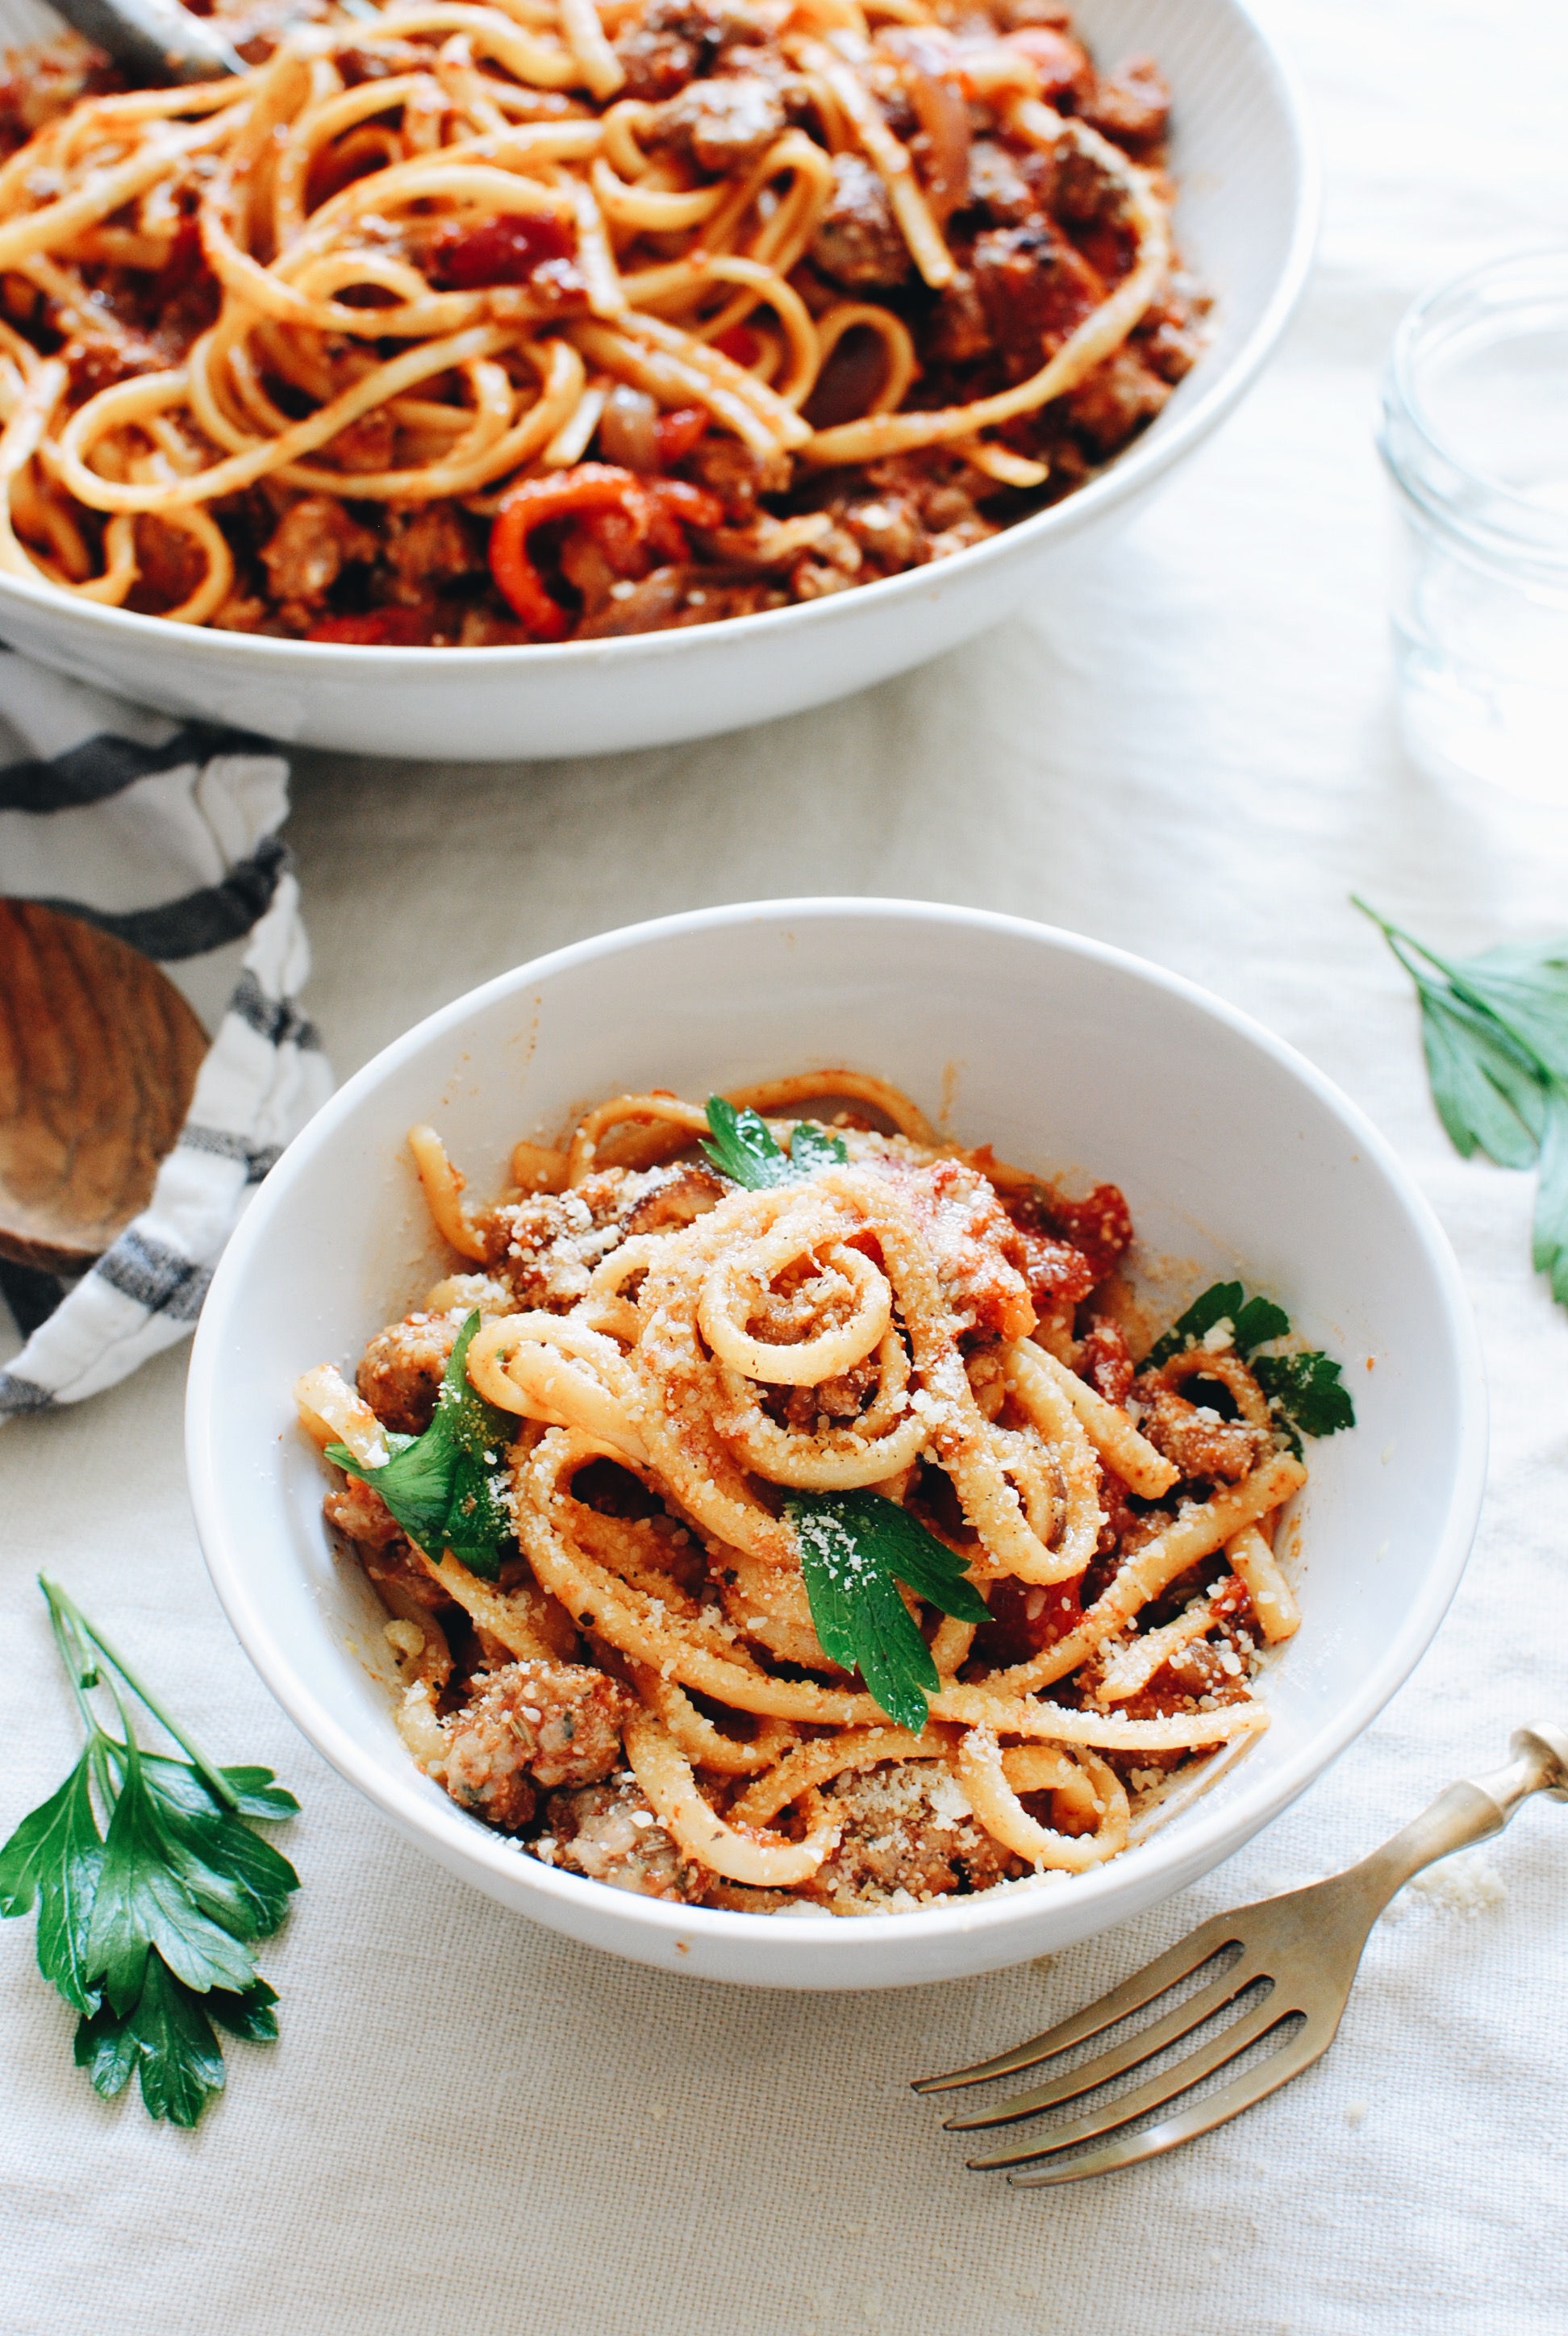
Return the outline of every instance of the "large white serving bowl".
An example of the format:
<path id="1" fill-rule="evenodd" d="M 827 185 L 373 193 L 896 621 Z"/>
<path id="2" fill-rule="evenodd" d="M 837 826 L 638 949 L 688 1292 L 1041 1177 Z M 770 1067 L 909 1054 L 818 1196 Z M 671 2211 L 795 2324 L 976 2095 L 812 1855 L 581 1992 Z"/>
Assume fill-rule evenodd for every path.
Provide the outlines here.
<path id="1" fill-rule="evenodd" d="M 807 900 L 696 911 L 583 941 L 502 977 L 433 1016 L 359 1071 L 291 1146 L 262 1187 L 218 1270 L 196 1337 L 188 1398 L 188 1459 L 198 1526 L 219 1596 L 263 1678 L 316 1747 L 412 1841 L 496 1900 L 579 1939 L 671 1971 L 780 1987 L 857 1988 L 948 1979 L 1055 1951 L 1144 1910 L 1232 1854 L 1355 1741 L 1417 1661 L 1447 1607 L 1471 1544 L 1483 1486 L 1486 1410 L 1476 1336 L 1453 1255 L 1429 1209 L 1380 1134 L 1311 1065 L 1241 1014 L 1164 970 L 1077 936 L 972 910 L 892 901 Z M 1105 1177 L 1126 1190 L 1146 1260 L 1164 1260 L 1165 1297 L 1181 1303 L 1223 1270 L 1279 1299 L 1300 1330 L 1344 1361 L 1359 1426 L 1309 1448 L 1312 1475 L 1286 1536 L 1305 1620 L 1267 1674 L 1272 1727 L 1227 1774 L 1138 1846 L 1093 1873 L 884 1917 L 758 1916 L 656 1903 L 541 1864 L 466 1815 L 414 1767 L 392 1723 L 395 1683 L 379 1607 L 355 1563 L 335 1557 L 320 1514 L 324 1468 L 293 1424 L 290 1386 L 300 1370 L 328 1358 L 347 1368 L 368 1337 L 451 1266 L 433 1240 L 403 1138 L 411 1123 L 433 1121 L 481 1196 L 500 1188 L 518 1136 L 554 1134 L 589 1099 L 661 1085 L 692 1095 L 824 1064 L 874 1069 L 910 1091 L 958 1137 L 1079 1184 Z"/>
<path id="2" fill-rule="evenodd" d="M 1288 68 L 1242 0 L 1075 0 L 1076 15 L 1102 62 L 1145 49 L 1159 57 L 1176 94 L 1173 163 L 1181 186 L 1177 229 L 1184 257 L 1217 295 L 1212 344 L 1151 429 L 1081 492 L 983 544 L 935 565 L 822 600 L 705 628 L 615 640 L 506 648 L 398 650 L 278 640 L 183 627 L 69 598 L 43 584 L 0 574 L 0 638 L 49 665 L 175 714 L 231 723 L 287 741 L 392 756 L 508 760 L 631 748 L 701 736 L 815 706 L 888 677 L 963 641 L 1010 611 L 1068 547 L 1131 516 L 1237 404 L 1272 351 L 1306 282 L 1317 219 L 1316 179 L 1299 99 Z M 44 15 L 34 0 L 0 0 L 0 40 L 34 37 Z"/>

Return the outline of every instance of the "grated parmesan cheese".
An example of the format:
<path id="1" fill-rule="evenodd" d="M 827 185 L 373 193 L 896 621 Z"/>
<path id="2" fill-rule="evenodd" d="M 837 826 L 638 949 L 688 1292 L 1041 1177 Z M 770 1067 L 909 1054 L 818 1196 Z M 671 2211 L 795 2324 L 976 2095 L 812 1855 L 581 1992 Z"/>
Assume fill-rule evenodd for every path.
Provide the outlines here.
<path id="1" fill-rule="evenodd" d="M 1417 1874 L 1396 1895 L 1381 1919 L 1385 1921 L 1402 1921 L 1418 1908 L 1459 1914 L 1471 1921 L 1488 1908 L 1500 1904 L 1506 1896 L 1506 1887 L 1484 1853 L 1473 1851 L 1454 1855 Z"/>

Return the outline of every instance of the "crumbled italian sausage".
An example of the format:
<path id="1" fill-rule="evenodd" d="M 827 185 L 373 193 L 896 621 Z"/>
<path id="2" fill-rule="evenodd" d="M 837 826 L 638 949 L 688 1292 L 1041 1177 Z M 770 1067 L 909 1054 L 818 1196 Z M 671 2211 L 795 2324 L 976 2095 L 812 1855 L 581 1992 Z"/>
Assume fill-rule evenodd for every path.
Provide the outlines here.
<path id="1" fill-rule="evenodd" d="M 810 251 L 814 263 L 833 281 L 850 289 L 892 288 L 903 283 L 913 272 L 910 253 L 881 176 L 858 154 L 846 149 L 833 157 L 834 192 L 816 228 Z"/>
<path id="2" fill-rule="evenodd" d="M 893 1763 L 841 1778 L 824 1803 L 843 1827 L 837 1845 L 802 1893 L 844 1912 L 862 1912 L 868 1904 L 922 1901 L 960 1891 L 979 1890 L 1024 1869 L 1019 1862 L 979 1826 L 957 1780 L 937 1762 Z"/>
<path id="3" fill-rule="evenodd" d="M 625 1891 L 677 1903 L 696 1903 L 714 1879 L 706 1869 L 687 1860 L 658 1823 L 649 1804 L 628 1772 L 581 1790 L 552 1794 L 545 1810 L 549 1833 L 536 1845 L 536 1852 L 550 1862 Z"/>
<path id="4" fill-rule="evenodd" d="M 637 1705 L 628 1689 L 592 1667 L 531 1661 L 514 1662 L 477 1677 L 471 1700 L 441 1723 L 446 1750 L 427 1770 L 460 1804 L 503 1830 L 516 1831 L 533 1815 L 535 1786 L 589 1786 L 608 1775 L 619 1758 L 621 1729 Z"/>

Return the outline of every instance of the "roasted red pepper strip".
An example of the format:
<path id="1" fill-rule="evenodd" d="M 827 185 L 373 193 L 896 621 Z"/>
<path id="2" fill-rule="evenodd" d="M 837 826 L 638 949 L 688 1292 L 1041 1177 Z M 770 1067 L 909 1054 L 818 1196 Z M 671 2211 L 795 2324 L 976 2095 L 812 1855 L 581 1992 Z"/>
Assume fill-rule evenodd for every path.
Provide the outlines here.
<path id="1" fill-rule="evenodd" d="M 559 473 L 521 482 L 504 500 L 492 526 L 489 552 L 492 574 L 498 588 L 520 618 L 541 642 L 564 639 L 572 619 L 549 594 L 529 555 L 529 538 L 534 529 L 553 520 L 609 510 L 629 511 L 641 488 L 635 474 L 621 468 L 586 462 Z"/>
<path id="2" fill-rule="evenodd" d="M 658 478 L 642 481 L 648 509 L 647 533 L 653 549 L 667 562 L 684 561 L 689 554 L 682 525 L 701 529 L 716 529 L 724 526 L 726 512 L 721 501 L 709 491 L 681 481 Z"/>
<path id="3" fill-rule="evenodd" d="M 640 522 L 640 514 L 634 516 L 624 508 L 618 506 L 606 511 L 584 512 L 579 516 L 579 526 L 595 542 L 617 577 L 639 580 L 648 573 L 652 563 L 648 552 L 646 531 Z"/>
<path id="4" fill-rule="evenodd" d="M 586 462 L 565 472 L 522 482 L 507 497 L 494 520 L 490 544 L 490 564 L 496 585 L 522 622 L 542 642 L 563 640 L 573 619 L 550 596 L 529 555 L 529 540 L 534 529 L 552 521 L 617 511 L 667 560 L 684 560 L 687 549 L 679 522 L 711 529 L 724 524 L 724 506 L 715 495 L 682 482 L 642 479 L 628 470 Z"/>
<path id="5" fill-rule="evenodd" d="M 707 428 L 709 418 L 706 409 L 698 406 L 673 408 L 659 414 L 655 426 L 656 442 L 660 466 L 667 469 L 688 454 Z"/>
<path id="6" fill-rule="evenodd" d="M 736 364 L 748 368 L 755 364 L 761 352 L 761 344 L 756 334 L 745 324 L 737 324 L 716 337 L 712 346 Z"/>
<path id="7" fill-rule="evenodd" d="M 542 262 L 568 258 L 576 251 L 575 237 L 560 220 L 551 216 L 497 217 L 469 226 L 450 222 L 437 231 L 432 245 L 432 278 L 443 288 L 463 290 L 527 283 Z"/>

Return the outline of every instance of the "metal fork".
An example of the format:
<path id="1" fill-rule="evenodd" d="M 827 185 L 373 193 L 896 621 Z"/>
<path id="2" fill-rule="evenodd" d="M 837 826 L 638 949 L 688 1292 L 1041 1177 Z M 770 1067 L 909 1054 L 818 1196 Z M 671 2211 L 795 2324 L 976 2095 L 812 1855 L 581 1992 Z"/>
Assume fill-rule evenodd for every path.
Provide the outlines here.
<path id="1" fill-rule="evenodd" d="M 1039 2066 L 1117 2024 L 1231 1950 L 1232 1960 L 1171 2010 L 1105 2052 L 979 2115 L 949 2118 L 945 2129 L 968 2132 L 1020 2121 L 1096 2090 L 1144 2064 L 1257 1989 L 1262 1993 L 1226 2027 L 1161 2073 L 1099 2107 L 1006 2150 L 967 2162 L 976 2171 L 1017 2167 L 1098 2142 L 1064 2163 L 1009 2180 L 1018 2187 L 1049 2186 L 1122 2169 L 1174 2148 L 1253 2107 L 1315 2062 L 1333 2041 L 1371 1927 L 1395 1893 L 1426 1865 L 1500 1832 L 1526 1797 L 1541 1790 L 1568 1800 L 1568 1731 L 1543 1725 L 1514 1733 L 1509 1765 L 1480 1779 L 1455 1783 L 1422 1815 L 1359 1864 L 1332 1878 L 1213 1918 L 1093 2004 L 1037 2038 L 983 2062 L 913 2084 L 921 2095 L 984 2083 Z M 1135 2133 L 1125 2128 L 1174 2101 L 1251 2048 L 1273 2039 L 1273 2050 L 1221 2088 Z"/>
<path id="2" fill-rule="evenodd" d="M 228 73 L 242 73 L 248 69 L 216 22 L 189 13 L 178 0 L 51 0 L 55 9 L 74 29 L 143 80 L 160 83 L 208 80 Z"/>

